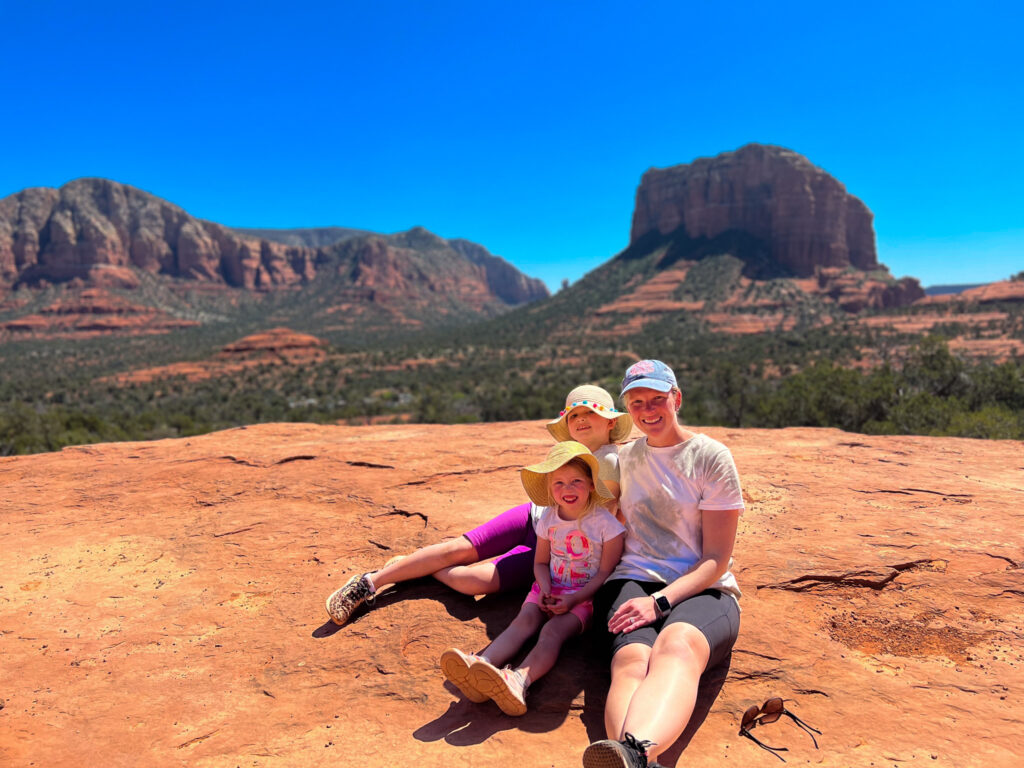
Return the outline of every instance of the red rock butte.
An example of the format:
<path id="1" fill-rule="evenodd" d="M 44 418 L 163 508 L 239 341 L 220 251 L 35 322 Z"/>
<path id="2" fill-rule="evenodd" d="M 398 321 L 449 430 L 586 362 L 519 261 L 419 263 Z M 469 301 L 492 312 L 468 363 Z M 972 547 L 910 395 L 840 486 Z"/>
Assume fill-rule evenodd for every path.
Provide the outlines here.
<path id="1" fill-rule="evenodd" d="M 731 230 L 744 231 L 770 244 L 771 257 L 798 276 L 811 277 L 817 267 L 853 267 L 867 272 L 878 268 L 871 211 L 857 198 L 849 194 L 840 182 L 796 152 L 775 146 L 749 144 L 734 151 L 663 169 L 651 169 L 643 175 L 636 197 L 631 234 L 631 242 L 654 230 L 665 236 L 681 228 L 690 238 L 712 238 Z"/>
<path id="2" fill-rule="evenodd" d="M 542 422 L 483 425 L 352 427 L 269 424 L 185 439 L 72 447 L 53 454 L 0 459 L 0 644 L 0 763 L 6 766 L 248 765 L 578 766 L 587 741 L 601 737 L 607 665 L 589 636 L 568 644 L 556 670 L 530 690 L 528 715 L 510 719 L 492 704 L 470 705 L 444 684 L 437 658 L 446 647 L 480 648 L 513 618 L 521 596 L 464 597 L 428 580 L 394 587 L 342 629 L 325 622 L 323 598 L 347 577 L 421 545 L 458 534 L 524 498 L 516 469 L 542 456 L 550 443 Z M 740 524 L 734 566 L 744 594 L 741 632 L 724 685 L 682 755 L 677 744 L 666 763 L 690 766 L 775 766 L 778 760 L 737 734 L 742 711 L 773 696 L 785 696 L 787 708 L 821 731 L 819 751 L 787 717 L 754 732 L 770 745 L 786 747 L 788 763 L 834 766 L 1012 766 L 1024 751 L 1024 568 L 1024 446 L 1020 442 L 856 435 L 829 429 L 731 430 L 702 429 L 732 448 L 743 478 L 747 508 Z"/>

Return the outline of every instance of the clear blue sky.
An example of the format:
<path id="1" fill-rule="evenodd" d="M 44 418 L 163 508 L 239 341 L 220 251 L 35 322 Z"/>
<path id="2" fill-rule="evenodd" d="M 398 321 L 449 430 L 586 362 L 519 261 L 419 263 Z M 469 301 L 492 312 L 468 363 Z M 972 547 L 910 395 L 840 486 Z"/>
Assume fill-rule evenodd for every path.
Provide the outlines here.
<path id="1" fill-rule="evenodd" d="M 993 281 L 1024 270 L 1024 59 L 1019 53 L 1022 12 L 1017 3 L 937 2 L 629 2 L 345 2 L 313 3 L 1 1 L 0 198 L 30 186 L 57 186 L 81 176 L 100 176 L 135 185 L 180 205 L 194 215 L 234 226 L 287 227 L 340 225 L 393 233 L 420 224 L 443 237 L 472 239 L 556 288 L 563 277 L 574 281 L 627 245 L 636 185 L 645 169 L 680 164 L 756 141 L 790 147 L 834 175 L 873 210 L 880 258 L 897 277 L 911 274 L 926 284 Z"/>

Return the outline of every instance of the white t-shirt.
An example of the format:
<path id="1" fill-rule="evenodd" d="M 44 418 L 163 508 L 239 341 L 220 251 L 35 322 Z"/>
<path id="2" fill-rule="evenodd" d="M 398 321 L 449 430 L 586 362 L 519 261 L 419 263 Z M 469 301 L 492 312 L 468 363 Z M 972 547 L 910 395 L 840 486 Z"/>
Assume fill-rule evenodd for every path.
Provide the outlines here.
<path id="1" fill-rule="evenodd" d="M 621 448 L 619 454 L 621 481 L 620 509 L 625 519 L 627 532 L 623 557 L 610 579 L 627 578 L 639 581 L 669 583 L 691 570 L 702 557 L 702 513 L 745 508 L 739 478 L 732 455 L 724 445 L 702 434 L 697 434 L 681 444 L 665 447 L 650 447 L 645 436 Z M 740 591 L 731 570 L 731 560 L 728 569 L 712 587 L 739 597 Z"/>
<path id="2" fill-rule="evenodd" d="M 559 516 L 557 507 L 542 507 L 540 511 L 540 516 L 535 525 L 537 536 L 548 540 L 550 545 L 549 569 L 552 585 L 566 589 L 575 590 L 584 586 L 599 571 L 604 543 L 625 532 L 625 527 L 603 507 L 597 507 L 580 521 L 563 519 Z"/>

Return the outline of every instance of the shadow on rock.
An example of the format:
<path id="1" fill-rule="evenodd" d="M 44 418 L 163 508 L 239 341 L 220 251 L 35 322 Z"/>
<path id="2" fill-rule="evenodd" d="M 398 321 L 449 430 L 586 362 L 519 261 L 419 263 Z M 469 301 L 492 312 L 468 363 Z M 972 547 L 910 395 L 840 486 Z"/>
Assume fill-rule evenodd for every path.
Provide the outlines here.
<path id="1" fill-rule="evenodd" d="M 388 587 L 379 593 L 371 606 L 361 605 L 344 626 L 351 626 L 358 623 L 363 616 L 374 610 L 409 601 L 432 600 L 441 604 L 450 616 L 462 622 L 477 619 L 483 622 L 488 640 L 492 640 L 512 622 L 527 592 L 486 595 L 479 598 L 456 592 L 445 585 L 429 577 L 425 577 Z M 328 621 L 325 625 L 317 629 L 313 636 L 318 638 L 327 637 L 335 633 L 328 628 L 334 624 Z"/>
<path id="2" fill-rule="evenodd" d="M 342 627 L 336 624 L 333 621 L 329 620 L 322 625 L 314 630 L 311 634 L 312 637 L 318 639 L 326 638 L 332 636 L 339 631 Z"/>

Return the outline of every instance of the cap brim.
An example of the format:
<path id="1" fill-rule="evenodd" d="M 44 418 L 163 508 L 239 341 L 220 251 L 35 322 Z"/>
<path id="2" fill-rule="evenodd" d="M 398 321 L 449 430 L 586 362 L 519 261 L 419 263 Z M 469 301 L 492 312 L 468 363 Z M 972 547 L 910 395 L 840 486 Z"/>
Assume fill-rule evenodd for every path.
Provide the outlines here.
<path id="1" fill-rule="evenodd" d="M 633 381 L 624 387 L 620 393 L 620 397 L 630 390 L 638 388 L 647 388 L 662 392 L 668 392 L 672 390 L 673 385 L 665 381 L 644 378 Z"/>

